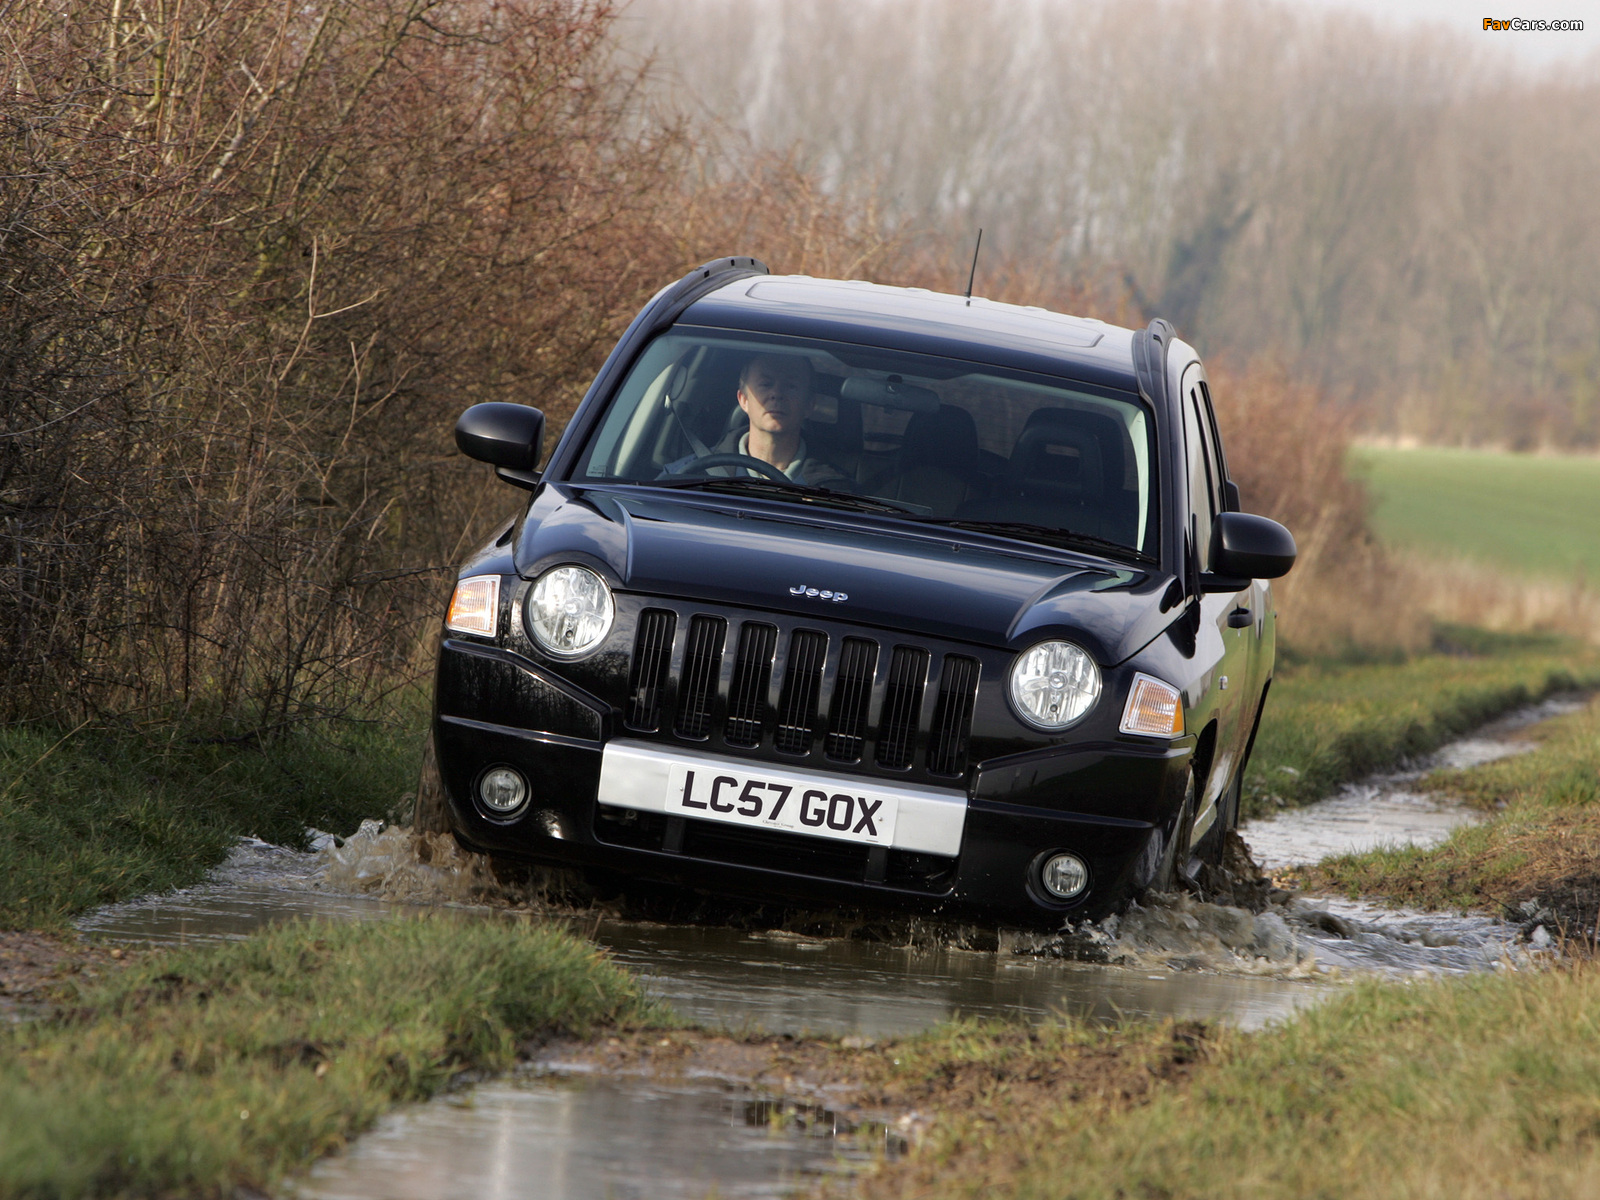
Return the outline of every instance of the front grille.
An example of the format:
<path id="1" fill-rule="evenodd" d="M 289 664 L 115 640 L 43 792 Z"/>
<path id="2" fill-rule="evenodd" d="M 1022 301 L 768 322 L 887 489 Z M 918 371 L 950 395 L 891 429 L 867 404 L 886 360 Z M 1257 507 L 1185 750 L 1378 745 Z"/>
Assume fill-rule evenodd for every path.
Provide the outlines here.
<path id="1" fill-rule="evenodd" d="M 690 624 L 674 729 L 681 737 L 704 741 L 709 735 L 712 706 L 718 688 L 727 624 L 722 618 L 696 614 Z"/>
<path id="2" fill-rule="evenodd" d="M 955 778 L 964 774 L 981 666 L 976 655 L 942 654 L 933 695 L 927 695 L 935 657 L 928 647 L 900 644 L 887 647 L 867 635 L 840 636 L 783 621 L 730 621 L 721 616 L 651 606 L 640 614 L 623 717 L 625 727 L 647 733 L 668 730 L 679 738 L 744 750 L 765 748 L 794 759 L 816 758 L 839 764 L 870 764 L 870 770 L 902 774 L 920 769 L 928 775 Z M 681 623 L 687 623 L 680 660 L 673 655 L 675 635 Z"/>
<path id="3" fill-rule="evenodd" d="M 929 653 L 919 648 L 898 646 L 893 653 L 880 723 L 877 756 L 877 765 L 893 770 L 902 770 L 911 766 L 916 733 L 926 681 Z"/>
<path id="4" fill-rule="evenodd" d="M 796 630 L 792 636 L 780 702 L 775 743 L 777 749 L 785 753 L 803 755 L 810 752 L 818 716 L 818 701 L 827 651 L 827 635 L 811 630 Z"/>
<path id="5" fill-rule="evenodd" d="M 676 618 L 675 612 L 659 609 L 648 609 L 641 613 L 630 672 L 628 702 L 624 723 L 631 729 L 654 733 L 659 727 L 662 691 L 668 676 Z"/>
<path id="6" fill-rule="evenodd" d="M 932 722 L 927 767 L 930 774 L 958 776 L 965 771 L 968 739 L 979 674 L 978 660 L 962 655 L 947 655 L 944 659 L 938 696 Z"/>
<path id="7" fill-rule="evenodd" d="M 742 627 L 729 694 L 725 740 L 730 746 L 753 747 L 760 744 L 766 711 L 777 632 L 776 627 L 763 623 L 746 622 Z"/>
<path id="8" fill-rule="evenodd" d="M 834 690 L 829 732 L 825 741 L 825 752 L 828 758 L 845 763 L 858 762 L 862 756 L 867 726 L 868 705 L 871 697 L 878 654 L 878 643 L 856 638 L 846 638 L 843 644 L 837 681 Z"/>

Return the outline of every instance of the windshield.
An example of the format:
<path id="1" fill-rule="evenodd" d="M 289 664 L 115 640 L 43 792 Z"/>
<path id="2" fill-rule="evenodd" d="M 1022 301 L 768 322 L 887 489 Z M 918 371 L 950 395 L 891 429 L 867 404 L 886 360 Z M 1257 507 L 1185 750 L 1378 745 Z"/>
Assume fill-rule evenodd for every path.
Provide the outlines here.
<path id="1" fill-rule="evenodd" d="M 956 360 L 834 343 L 681 328 L 658 337 L 639 358 L 578 461 L 577 481 L 709 488 L 894 513 L 1036 541 L 1097 543 L 1156 556 L 1152 420 L 1136 395 Z"/>

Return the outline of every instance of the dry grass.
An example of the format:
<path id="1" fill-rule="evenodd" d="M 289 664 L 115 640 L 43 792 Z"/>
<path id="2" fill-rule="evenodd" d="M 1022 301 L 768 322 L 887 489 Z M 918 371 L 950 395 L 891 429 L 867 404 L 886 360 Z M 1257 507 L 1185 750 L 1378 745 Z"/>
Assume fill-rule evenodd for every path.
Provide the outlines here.
<path id="1" fill-rule="evenodd" d="M 1411 597 L 1416 611 L 1436 620 L 1497 631 L 1537 631 L 1558 633 L 1600 646 L 1600 591 L 1585 581 L 1517 577 L 1469 560 L 1439 561 L 1413 559 L 1397 564 L 1400 584 Z"/>

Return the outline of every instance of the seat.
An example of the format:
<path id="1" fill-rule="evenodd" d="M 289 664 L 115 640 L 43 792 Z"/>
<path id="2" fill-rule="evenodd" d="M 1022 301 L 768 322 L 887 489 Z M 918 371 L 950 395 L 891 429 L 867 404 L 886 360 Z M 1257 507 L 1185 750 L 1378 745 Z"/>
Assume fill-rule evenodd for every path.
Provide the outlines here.
<path id="1" fill-rule="evenodd" d="M 1125 487 L 1128 436 L 1124 427 L 1114 417 L 1078 409 L 1043 408 L 1031 413 L 1012 449 L 1004 488 L 996 497 L 964 506 L 958 515 L 975 519 L 1019 521 L 1089 534 L 1133 546 L 1137 528 L 1137 495 Z"/>
<path id="2" fill-rule="evenodd" d="M 975 421 L 969 410 L 953 405 L 941 405 L 936 411 L 911 415 L 892 466 L 868 489 L 871 494 L 915 506 L 937 516 L 952 516 L 961 505 L 982 494 L 985 490 Z"/>

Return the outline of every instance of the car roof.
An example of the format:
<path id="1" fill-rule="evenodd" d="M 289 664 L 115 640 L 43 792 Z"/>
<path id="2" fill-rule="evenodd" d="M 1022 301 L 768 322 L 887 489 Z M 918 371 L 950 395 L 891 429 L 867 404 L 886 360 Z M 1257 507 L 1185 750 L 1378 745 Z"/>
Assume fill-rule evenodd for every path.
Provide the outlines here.
<path id="1" fill-rule="evenodd" d="M 978 298 L 856 281 L 761 275 L 736 279 L 698 299 L 679 317 L 678 324 L 807 337 L 930 354 L 1046 374 L 1136 391 L 1132 354 L 1133 332 L 1104 322 Z"/>

